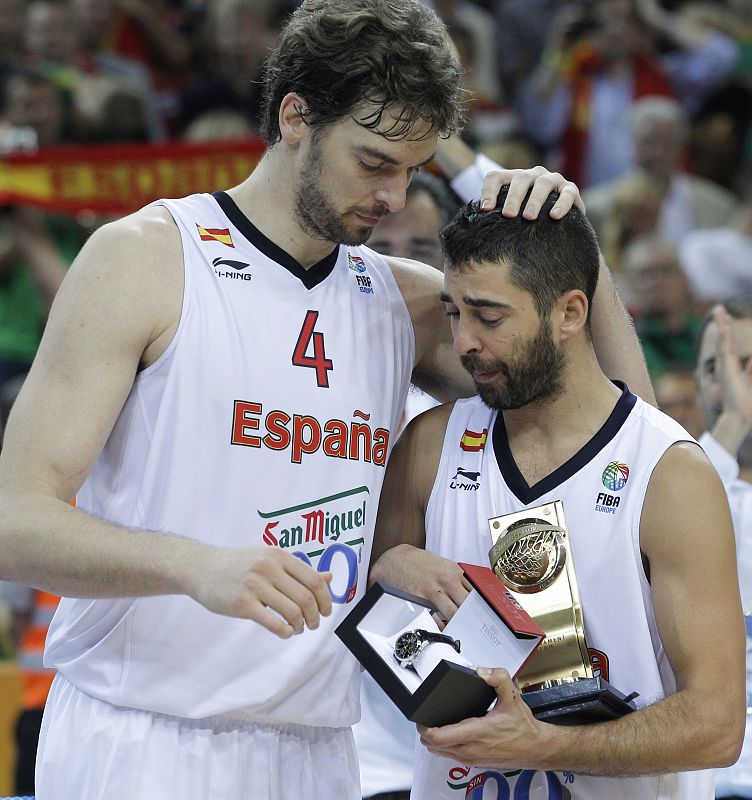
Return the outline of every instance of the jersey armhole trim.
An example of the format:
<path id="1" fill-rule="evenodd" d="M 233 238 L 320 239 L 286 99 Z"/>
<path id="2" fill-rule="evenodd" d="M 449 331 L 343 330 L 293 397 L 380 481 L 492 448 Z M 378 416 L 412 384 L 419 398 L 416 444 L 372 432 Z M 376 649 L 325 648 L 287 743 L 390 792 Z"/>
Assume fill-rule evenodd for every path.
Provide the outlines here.
<path id="1" fill-rule="evenodd" d="M 134 386 L 157 371 L 167 362 L 177 346 L 185 326 L 185 321 L 188 310 L 188 301 L 191 282 L 191 276 L 186 256 L 187 249 L 186 244 L 186 233 L 183 227 L 173 213 L 167 201 L 155 201 L 154 206 L 161 206 L 167 210 L 179 232 L 181 248 L 181 259 L 183 267 L 183 286 L 181 302 L 181 311 L 177 327 L 172 338 L 160 356 L 150 365 L 136 375 Z"/>

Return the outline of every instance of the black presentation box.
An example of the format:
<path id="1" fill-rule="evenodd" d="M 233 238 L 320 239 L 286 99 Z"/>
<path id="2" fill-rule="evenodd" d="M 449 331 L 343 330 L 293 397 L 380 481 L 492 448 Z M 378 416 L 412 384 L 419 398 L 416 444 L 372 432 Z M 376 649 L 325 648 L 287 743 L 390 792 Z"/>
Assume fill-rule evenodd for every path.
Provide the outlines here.
<path id="1" fill-rule="evenodd" d="M 459 656 L 448 644 L 430 645 L 416 660 L 415 667 L 402 667 L 393 654 L 395 640 L 401 633 L 418 628 L 439 631 L 430 614 L 435 610 L 427 600 L 378 582 L 373 585 L 335 631 L 338 636 L 409 720 L 431 727 L 454 723 L 469 717 L 484 715 L 497 695 L 475 672 L 475 666 L 504 667 L 514 677 L 532 655 L 544 637 L 544 632 L 513 598 L 488 567 L 459 563 L 474 589 L 442 632 L 461 642 Z"/>

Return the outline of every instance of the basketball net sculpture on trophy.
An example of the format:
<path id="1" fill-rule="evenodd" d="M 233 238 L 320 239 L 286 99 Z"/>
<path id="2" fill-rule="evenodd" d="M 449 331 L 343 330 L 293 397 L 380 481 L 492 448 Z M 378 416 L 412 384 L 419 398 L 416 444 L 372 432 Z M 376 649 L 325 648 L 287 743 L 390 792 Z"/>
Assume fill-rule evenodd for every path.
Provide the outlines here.
<path id="1" fill-rule="evenodd" d="M 582 724 L 613 719 L 635 710 L 633 700 L 637 693 L 625 695 L 593 673 L 584 632 L 583 615 L 573 559 L 561 500 L 489 519 L 489 528 L 493 544 L 489 552 L 491 566 L 499 579 L 523 608 L 545 632 L 546 636 L 533 656 L 517 677 L 522 697 L 538 719 L 562 725 Z"/>

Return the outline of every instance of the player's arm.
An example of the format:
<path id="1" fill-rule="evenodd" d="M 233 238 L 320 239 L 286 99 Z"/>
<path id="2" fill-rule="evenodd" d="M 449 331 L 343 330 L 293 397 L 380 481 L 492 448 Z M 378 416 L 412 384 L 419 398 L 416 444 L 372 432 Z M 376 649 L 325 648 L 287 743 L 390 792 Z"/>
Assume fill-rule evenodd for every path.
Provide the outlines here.
<path id="1" fill-rule="evenodd" d="M 703 453 L 693 444 L 684 443 L 672 446 L 659 463 L 650 482 L 641 520 L 641 547 L 648 563 L 656 619 L 666 654 L 676 676 L 677 693 L 617 720 L 585 726 L 562 727 L 536 721 L 504 671 L 493 671 L 487 681 L 496 687 L 499 701 L 487 717 L 470 719 L 456 725 L 424 730 L 421 737 L 429 749 L 467 764 L 547 770 L 569 770 L 577 773 L 621 777 L 727 766 L 737 759 L 744 732 L 744 632 L 735 567 L 734 543 L 727 503 L 720 481 Z"/>
<path id="2" fill-rule="evenodd" d="M 593 300 L 592 317 L 593 345 L 600 365 L 605 374 L 611 378 L 620 380 L 626 383 L 632 392 L 651 404 L 656 405 L 655 395 L 648 374 L 643 352 L 631 318 L 618 295 L 606 262 L 601 254 L 598 282 Z"/>
<path id="3" fill-rule="evenodd" d="M 429 600 L 445 618 L 449 619 L 467 595 L 470 587 L 465 581 L 461 570 L 455 562 L 425 551 L 425 512 L 438 468 L 445 431 L 452 405 L 448 404 L 430 410 L 413 419 L 398 441 L 388 462 L 377 518 L 369 581 L 380 581 Z"/>
<path id="4" fill-rule="evenodd" d="M 98 230 L 87 243 L 64 280 L 54 302 L 39 352 L 11 413 L 0 458 L 0 576 L 71 597 L 136 596 L 186 593 L 215 612 L 252 618 L 282 636 L 301 630 L 304 616 L 309 626 L 318 624 L 318 614 L 331 607 L 325 581 L 296 558 L 280 559 L 278 555 L 222 549 L 168 534 L 121 529 L 69 505 L 103 447 L 129 393 L 139 367 L 154 362 L 173 337 L 180 314 L 182 298 L 182 260 L 179 232 L 164 209 L 149 209 Z"/>

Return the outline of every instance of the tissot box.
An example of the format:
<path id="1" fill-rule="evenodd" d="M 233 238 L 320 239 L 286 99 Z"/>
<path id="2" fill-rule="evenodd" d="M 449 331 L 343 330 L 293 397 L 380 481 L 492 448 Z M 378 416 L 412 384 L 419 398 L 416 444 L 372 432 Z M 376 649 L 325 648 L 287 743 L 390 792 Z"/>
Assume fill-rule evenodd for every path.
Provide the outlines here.
<path id="1" fill-rule="evenodd" d="M 544 637 L 544 632 L 513 598 L 488 567 L 459 563 L 473 590 L 441 633 L 432 616 L 433 608 L 427 600 L 376 582 L 336 629 L 338 636 L 409 720 L 429 726 L 450 724 L 469 717 L 483 715 L 495 698 L 495 692 L 475 672 L 475 667 L 505 667 L 513 677 L 531 656 Z M 412 645 L 421 640 L 423 645 L 414 648 L 418 653 L 406 660 L 408 648 L 401 646 L 407 639 Z M 427 632 L 431 638 L 430 642 L 423 641 Z"/>

